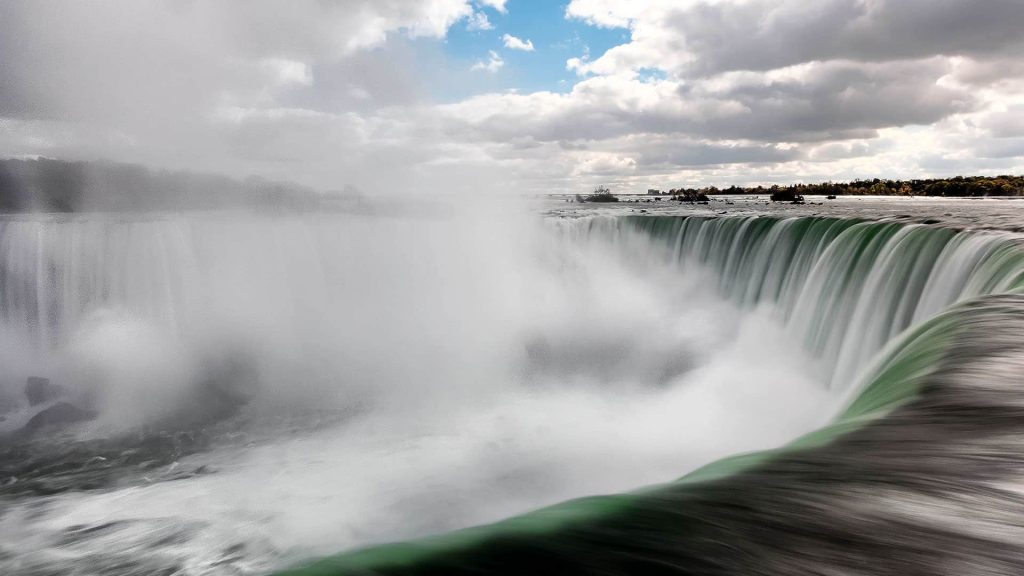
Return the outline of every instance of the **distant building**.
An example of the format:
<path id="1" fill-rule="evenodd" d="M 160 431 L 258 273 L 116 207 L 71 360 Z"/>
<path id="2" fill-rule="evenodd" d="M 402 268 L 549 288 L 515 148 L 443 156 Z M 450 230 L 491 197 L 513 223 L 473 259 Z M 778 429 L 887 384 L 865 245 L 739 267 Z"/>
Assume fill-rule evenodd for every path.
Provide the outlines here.
<path id="1" fill-rule="evenodd" d="M 658 196 L 663 195 L 661 191 L 657 189 L 648 189 L 647 194 L 647 195 L 652 196 Z"/>

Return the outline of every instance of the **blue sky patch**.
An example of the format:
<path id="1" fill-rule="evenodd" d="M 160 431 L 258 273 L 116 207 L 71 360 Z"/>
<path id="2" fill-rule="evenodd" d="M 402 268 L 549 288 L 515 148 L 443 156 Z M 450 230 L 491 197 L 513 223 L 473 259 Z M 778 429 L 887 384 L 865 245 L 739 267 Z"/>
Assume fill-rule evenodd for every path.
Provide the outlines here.
<path id="1" fill-rule="evenodd" d="M 478 62 L 489 62 L 493 50 L 504 63 L 495 73 L 476 69 L 475 75 L 493 77 L 481 78 L 471 86 L 464 85 L 441 89 L 440 99 L 448 101 L 455 100 L 483 91 L 502 91 L 514 89 L 526 93 L 538 91 L 567 92 L 578 79 L 575 73 L 566 69 L 566 61 L 571 58 L 598 57 L 610 48 L 629 41 L 629 30 L 599 28 L 574 19 L 566 19 L 565 12 L 568 2 L 554 2 L 542 0 L 508 0 L 505 14 L 487 7 L 477 8 L 485 14 L 492 28 L 488 30 L 469 30 L 468 22 L 464 21 L 452 27 L 444 43 L 444 51 L 455 65 L 470 69 Z M 506 33 L 532 43 L 535 51 L 530 52 L 505 48 L 503 38 Z"/>

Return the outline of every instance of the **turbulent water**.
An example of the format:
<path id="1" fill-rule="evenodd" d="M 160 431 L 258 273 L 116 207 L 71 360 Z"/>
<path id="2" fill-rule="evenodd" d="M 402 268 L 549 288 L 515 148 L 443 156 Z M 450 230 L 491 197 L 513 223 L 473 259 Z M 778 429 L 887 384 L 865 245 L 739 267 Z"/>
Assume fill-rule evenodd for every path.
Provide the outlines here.
<path id="1" fill-rule="evenodd" d="M 422 216 L 213 214 L 38 216 L 0 221 L 0 413 L 0 572 L 19 574 L 256 574 L 308 563 L 315 556 L 368 547 L 306 568 L 311 575 L 355 572 L 774 573 L 1015 573 L 1020 566 L 1016 443 L 1018 351 L 1024 306 L 1014 294 L 1024 285 L 1024 252 L 1016 233 L 832 216 L 715 215 L 549 212 L 549 216 L 473 209 Z M 39 408 L 26 407 L 22 391 L 29 376 L 48 377 L 97 418 L 27 433 L 18 430 Z M 527 513 L 499 524 L 443 535 Z M 373 545 L 431 537 L 380 549 Z"/>

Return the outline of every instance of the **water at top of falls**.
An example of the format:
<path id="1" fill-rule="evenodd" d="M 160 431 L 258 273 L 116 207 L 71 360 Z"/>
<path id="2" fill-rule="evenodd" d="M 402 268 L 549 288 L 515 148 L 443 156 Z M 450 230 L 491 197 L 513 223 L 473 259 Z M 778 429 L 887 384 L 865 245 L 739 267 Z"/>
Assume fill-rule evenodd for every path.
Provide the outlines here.
<path id="1" fill-rule="evenodd" d="M 938 314 L 955 303 L 982 295 L 1007 292 L 1019 288 L 1023 279 L 1020 235 L 1001 231 L 958 231 L 953 228 L 833 218 L 787 218 L 751 216 L 732 218 L 680 217 L 599 217 L 602 227 L 635 227 L 675 247 L 672 258 L 684 268 L 710 269 L 718 275 L 719 291 L 743 307 L 769 304 L 786 327 L 793 341 L 823 366 L 822 381 L 839 388 L 855 385 L 861 372 L 870 367 L 871 358 L 887 343 L 908 328 Z"/>
<path id="2" fill-rule="evenodd" d="M 999 230 L 1024 232 L 1021 223 L 1024 216 L 1024 203 L 1012 198 L 979 198 L 903 197 L 841 196 L 833 200 L 818 196 L 806 196 L 806 204 L 796 205 L 783 202 L 773 203 L 765 196 L 744 195 L 736 196 L 712 196 L 708 205 L 673 202 L 668 200 L 648 203 L 649 197 L 625 195 L 620 203 L 595 205 L 573 203 L 569 197 L 554 196 L 536 200 L 536 207 L 554 216 L 572 218 L 596 214 L 623 215 L 646 213 L 652 215 L 706 216 L 710 217 L 733 216 L 813 217 L 822 216 L 853 219 L 882 220 L 905 223 L 929 223 L 961 229 L 982 230 Z"/>
<path id="3" fill-rule="evenodd" d="M 65 219 L 21 218 L 4 221 L 0 233 L 4 319 L 0 351 L 5 368 L 0 389 L 16 395 L 28 375 L 44 374 L 71 388 L 87 390 L 102 415 L 78 430 L 86 439 L 114 436 L 193 409 L 192 397 L 212 379 L 237 379 L 249 403 L 212 447 L 101 490 L 66 492 L 48 500 L 44 512 L 19 498 L 0 519 L 0 567 L 17 547 L 21 566 L 59 566 L 68 559 L 96 563 L 138 557 L 134 547 L 169 541 L 151 555 L 154 567 L 174 563 L 190 574 L 213 569 L 259 572 L 306 555 L 429 534 L 495 520 L 572 497 L 618 491 L 670 480 L 709 461 L 736 452 L 775 447 L 828 421 L 842 407 L 840 389 L 894 333 L 970 294 L 1011 289 L 1015 268 L 1005 265 L 1006 234 L 961 235 L 938 227 L 905 227 L 826 219 L 636 219 L 457 213 L 447 218 L 332 216 L 168 215 L 152 218 L 90 216 Z M 110 526 L 58 548 L 54 540 L 100 525 Z"/>

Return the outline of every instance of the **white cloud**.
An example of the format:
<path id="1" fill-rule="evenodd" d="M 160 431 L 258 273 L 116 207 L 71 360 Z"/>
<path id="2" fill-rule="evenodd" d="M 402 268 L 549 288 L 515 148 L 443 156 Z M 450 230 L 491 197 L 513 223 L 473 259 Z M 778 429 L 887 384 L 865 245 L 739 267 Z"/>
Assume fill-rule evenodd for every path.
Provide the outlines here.
<path id="1" fill-rule="evenodd" d="M 478 0 L 479 5 L 488 7 L 492 8 L 501 13 L 506 13 L 507 11 L 506 4 L 507 0 Z"/>
<path id="2" fill-rule="evenodd" d="M 262 67 L 270 73 L 273 81 L 281 85 L 297 84 L 303 86 L 310 86 L 313 82 L 312 72 L 307 64 L 297 61 L 280 58 L 268 58 L 261 61 Z"/>
<path id="3" fill-rule="evenodd" d="M 468 17 L 466 27 L 467 30 L 472 31 L 481 31 L 492 30 L 493 26 L 484 12 L 476 11 Z"/>
<path id="4" fill-rule="evenodd" d="M 673 10 L 677 10 L 700 3 L 710 5 L 719 3 L 727 0 L 652 0 L 637 0 L 633 1 L 611 0 L 572 0 L 567 6 L 565 12 L 566 18 L 581 20 L 595 26 L 607 28 L 628 28 L 638 22 L 660 18 L 662 14 Z"/>
<path id="5" fill-rule="evenodd" d="M 523 40 L 521 39 L 506 33 L 503 37 L 504 46 L 509 49 L 524 51 L 534 51 L 534 46 L 531 40 Z"/>
<path id="6" fill-rule="evenodd" d="M 490 73 L 495 73 L 504 66 L 504 60 L 494 51 L 489 51 L 489 57 L 487 61 L 479 61 L 473 65 L 471 69 L 475 71 L 486 71 Z"/>
<path id="7" fill-rule="evenodd" d="M 586 152 L 579 155 L 572 172 L 573 176 L 619 176 L 636 170 L 637 163 L 635 159 L 613 153 L 603 152 Z"/>

